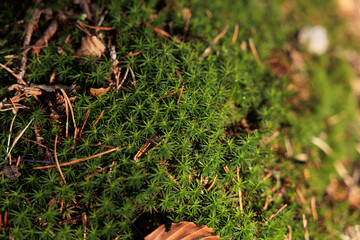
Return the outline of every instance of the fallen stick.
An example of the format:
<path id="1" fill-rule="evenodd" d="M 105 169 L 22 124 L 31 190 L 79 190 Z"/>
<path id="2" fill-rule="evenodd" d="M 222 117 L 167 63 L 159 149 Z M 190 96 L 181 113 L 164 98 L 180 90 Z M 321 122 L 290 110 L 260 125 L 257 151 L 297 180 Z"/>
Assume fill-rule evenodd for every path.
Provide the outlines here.
<path id="1" fill-rule="evenodd" d="M 68 162 L 59 164 L 61 166 L 67 166 L 76 164 L 82 162 L 98 157 L 115 151 L 119 149 L 119 147 L 117 147 L 94 155 L 92 156 L 82 158 Z M 35 167 L 32 169 L 44 169 L 57 167 L 57 165 L 47 165 L 49 166 L 43 166 Z"/>

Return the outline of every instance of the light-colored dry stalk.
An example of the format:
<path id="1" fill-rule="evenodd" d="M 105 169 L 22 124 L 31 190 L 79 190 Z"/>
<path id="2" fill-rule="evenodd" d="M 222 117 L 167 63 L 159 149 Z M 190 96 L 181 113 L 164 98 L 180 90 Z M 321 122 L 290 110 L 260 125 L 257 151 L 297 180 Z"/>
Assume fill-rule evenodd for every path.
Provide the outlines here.
<path id="1" fill-rule="evenodd" d="M 130 68 L 130 66 L 127 66 L 127 69 L 123 78 L 119 85 L 118 85 L 116 90 L 118 91 L 119 90 L 126 79 Z"/>
<path id="2" fill-rule="evenodd" d="M 5 156 L 5 161 L 7 160 L 10 155 L 13 148 L 21 137 L 25 132 L 30 125 L 34 119 L 34 117 L 27 125 L 14 140 L 14 141 L 11 147 L 8 152 L 6 158 Z"/>
<path id="3" fill-rule="evenodd" d="M 137 162 L 138 162 L 138 160 L 140 157 L 147 149 L 151 144 L 150 140 L 149 142 L 148 140 L 140 149 L 133 158 L 134 161 Z"/>
<path id="4" fill-rule="evenodd" d="M 287 226 L 288 230 L 288 236 L 287 240 L 292 240 L 292 229 L 290 225 Z"/>
<path id="5" fill-rule="evenodd" d="M 10 127 L 8 139 L 6 152 L 9 153 L 10 145 L 11 137 L 13 126 L 15 120 L 17 115 L 15 114 L 12 120 Z"/>
<path id="6" fill-rule="evenodd" d="M 269 218 L 269 222 L 271 220 L 279 214 L 283 209 L 287 207 L 287 204 L 284 205 L 274 214 Z"/>
<path id="7" fill-rule="evenodd" d="M 242 191 L 240 187 L 238 190 L 239 199 L 239 203 L 240 211 L 243 212 L 243 206 Z M 240 168 L 237 164 L 236 170 L 237 168 L 237 179 L 239 183 L 240 181 Z"/>
<path id="8" fill-rule="evenodd" d="M 76 123 L 74 115 L 74 113 L 71 102 L 69 98 L 64 90 L 65 89 L 60 88 L 62 89 L 60 89 L 64 96 L 65 100 L 66 101 L 67 101 L 71 114 L 75 130 L 74 133 L 74 139 L 76 138 L 78 133 L 78 129 Z"/>
<path id="9" fill-rule="evenodd" d="M 63 180 L 64 184 L 66 184 L 66 181 L 61 169 L 57 155 L 57 147 L 58 135 L 55 136 L 54 151 L 54 155 L 56 163 L 56 165 Z"/>
<path id="10" fill-rule="evenodd" d="M 252 38 L 249 38 L 249 46 L 258 64 L 260 65 L 261 63 L 258 53 L 256 49 Z"/>
<path id="11" fill-rule="evenodd" d="M 302 204 L 305 204 L 306 202 L 304 196 L 299 188 L 297 188 L 296 191 Z"/>
<path id="12" fill-rule="evenodd" d="M 312 196 L 311 201 L 311 208 L 314 222 L 317 222 L 318 221 L 318 217 L 316 209 L 316 200 L 314 196 Z"/>
<path id="13" fill-rule="evenodd" d="M 309 236 L 309 232 L 307 226 L 307 220 L 305 214 L 302 214 L 303 222 L 304 232 L 305 230 L 304 235 L 305 240 L 310 240 Z"/>
<path id="14" fill-rule="evenodd" d="M 214 185 L 218 176 L 218 174 L 216 174 L 212 182 L 208 188 L 206 189 L 208 193 L 210 190 Z"/>
<path id="15" fill-rule="evenodd" d="M 232 39 L 232 45 L 234 45 L 236 43 L 238 35 L 239 29 L 239 25 L 237 24 L 235 24 L 234 31 Z"/>

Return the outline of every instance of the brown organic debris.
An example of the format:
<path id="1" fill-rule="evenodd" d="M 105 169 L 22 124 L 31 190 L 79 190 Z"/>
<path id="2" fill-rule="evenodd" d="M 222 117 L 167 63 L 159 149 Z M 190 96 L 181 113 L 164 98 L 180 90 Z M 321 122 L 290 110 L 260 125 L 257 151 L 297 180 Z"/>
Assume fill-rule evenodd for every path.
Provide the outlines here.
<path id="1" fill-rule="evenodd" d="M 50 40 L 56 32 L 58 27 L 58 24 L 56 20 L 53 20 L 49 26 L 44 33 L 44 35 L 39 39 L 37 41 L 32 48 L 33 48 L 32 53 L 39 53 L 41 49 L 47 45 L 48 40 Z"/>
<path id="2" fill-rule="evenodd" d="M 77 52 L 79 56 L 83 56 L 90 57 L 88 56 L 98 57 L 99 59 L 104 52 L 106 48 L 105 44 L 96 36 L 87 36 L 82 38 L 82 42 L 81 47 Z"/>
<path id="3" fill-rule="evenodd" d="M 145 237 L 145 240 L 178 240 L 185 239 L 194 240 L 199 239 L 214 240 L 218 240 L 222 239 L 217 235 L 210 234 L 215 230 L 204 225 L 197 225 L 192 222 L 184 222 L 177 223 L 172 223 L 170 231 L 166 232 L 165 225 L 162 225 L 154 231 Z"/>
<path id="4" fill-rule="evenodd" d="M 90 95 L 93 96 L 100 96 L 106 94 L 110 89 L 110 87 L 106 87 L 108 88 L 90 88 Z"/>
<path id="5" fill-rule="evenodd" d="M 16 180 L 19 176 L 20 178 L 21 174 L 18 170 L 18 167 L 15 165 L 10 165 L 6 166 L 3 170 L 3 172 L 6 177 L 11 179 L 12 180 Z"/>

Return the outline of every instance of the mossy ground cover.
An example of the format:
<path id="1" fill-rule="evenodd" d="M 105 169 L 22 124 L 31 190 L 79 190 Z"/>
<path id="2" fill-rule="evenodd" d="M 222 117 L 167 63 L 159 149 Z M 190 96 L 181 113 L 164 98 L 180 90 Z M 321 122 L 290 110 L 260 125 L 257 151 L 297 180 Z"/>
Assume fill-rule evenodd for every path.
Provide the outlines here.
<path id="1" fill-rule="evenodd" d="M 357 138 L 355 118 L 356 104 L 349 82 L 352 72 L 347 62 L 335 54 L 335 47 L 325 56 L 312 56 L 295 47 L 294 38 L 302 25 L 316 23 L 331 27 L 330 36 L 333 46 L 338 46 L 346 38 L 339 34 L 344 24 L 335 21 L 334 3 L 328 3 L 325 7 L 330 15 L 320 18 L 316 10 L 324 8 L 322 1 L 236 1 L 127 1 L 95 1 L 92 7 L 93 16 L 90 20 L 85 18 L 81 7 L 68 1 L 47 3 L 39 1 L 16 4 L 6 1 L 7 9 L 1 10 L 1 51 L 0 62 L 15 70 L 19 68 L 20 59 L 5 57 L 11 55 L 21 56 L 25 25 L 19 20 L 29 21 L 36 8 L 52 8 L 53 12 L 48 18 L 53 18 L 62 11 L 66 16 L 55 34 L 38 55 L 29 53 L 24 80 L 28 83 L 48 85 L 53 72 L 56 84 L 75 85 L 75 91 L 68 91 L 74 113 L 75 126 L 70 116 L 66 138 L 66 111 L 60 90 L 49 93 L 44 91 L 36 98 L 29 96 L 20 103 L 28 108 L 18 110 L 13 127 L 11 141 L 33 119 L 29 127 L 11 152 L 12 159 L 22 158 L 32 160 L 55 161 L 54 151 L 55 139 L 58 162 L 63 163 L 90 156 L 119 147 L 115 151 L 77 164 L 61 167 L 63 179 L 57 168 L 33 169 L 47 164 L 39 162 L 21 162 L 18 169 L 22 175 L 13 181 L 2 173 L 0 191 L 0 214 L 7 214 L 7 226 L 2 225 L 1 237 L 19 239 L 103 239 L 141 239 L 161 224 L 184 221 L 190 221 L 211 227 L 224 239 L 283 239 L 291 234 L 293 239 L 304 238 L 303 216 L 308 220 L 307 227 L 310 237 L 316 239 L 337 239 L 346 225 L 352 225 L 359 221 L 359 210 L 345 201 L 336 201 L 325 191 L 331 178 L 337 178 L 333 163 L 346 158 L 351 162 L 356 159 L 355 146 Z M 287 87 L 295 82 L 289 73 L 281 78 L 268 67 L 266 60 L 272 58 L 275 49 L 282 49 L 289 43 L 301 54 L 304 63 L 301 69 L 308 97 L 300 98 L 298 93 Z M 86 33 L 76 26 L 78 20 L 95 26 L 104 15 L 103 27 L 114 28 L 108 31 L 89 29 L 90 34 L 100 36 L 107 47 L 101 58 L 78 56 L 77 52 Z M 110 46 L 114 46 L 123 78 L 127 69 L 132 69 L 122 87 L 118 90 L 113 87 L 103 96 L 90 95 L 90 88 L 105 88 L 115 81 L 113 60 L 110 55 Z M 10 110 L 0 113 L 1 121 L 1 170 L 8 164 L 6 159 L 9 131 L 14 115 Z M 1 70 L 1 99 L 14 97 L 14 92 L 7 89 L 17 80 L 6 71 Z M 32 37 L 32 44 L 40 37 L 51 21 L 42 16 Z M 323 139 L 334 151 L 328 155 L 312 143 L 314 137 Z M 291 157 L 301 153 L 308 157 L 307 162 L 297 162 Z M 341 119 L 331 125 L 325 120 L 340 113 Z M 315 199 L 318 218 L 314 220 L 311 199 Z M 134 158 L 144 146 L 149 146 L 136 162 Z M 35 142 L 40 135 L 43 139 L 41 150 Z M 344 47 L 351 47 L 352 39 L 346 39 Z M 81 136 L 75 134 L 76 127 L 80 129 L 84 125 Z M 59 115 L 56 121 L 51 117 L 54 111 Z M 290 142 L 293 154 L 289 156 L 288 144 Z M 233 34 L 237 24 L 239 33 Z"/>

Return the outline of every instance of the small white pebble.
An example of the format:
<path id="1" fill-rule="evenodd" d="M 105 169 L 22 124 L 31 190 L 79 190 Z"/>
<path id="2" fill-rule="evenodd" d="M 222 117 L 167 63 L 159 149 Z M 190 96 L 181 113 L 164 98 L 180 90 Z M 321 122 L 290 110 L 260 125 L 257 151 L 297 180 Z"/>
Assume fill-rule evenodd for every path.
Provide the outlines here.
<path id="1" fill-rule="evenodd" d="M 325 53 L 327 50 L 329 46 L 329 42 L 326 29 L 322 26 L 318 25 L 319 26 L 311 26 L 303 27 L 300 31 L 298 37 L 298 41 L 300 45 L 304 46 L 307 50 L 309 52 L 313 54 L 321 55 Z"/>

